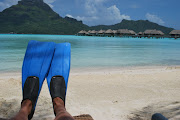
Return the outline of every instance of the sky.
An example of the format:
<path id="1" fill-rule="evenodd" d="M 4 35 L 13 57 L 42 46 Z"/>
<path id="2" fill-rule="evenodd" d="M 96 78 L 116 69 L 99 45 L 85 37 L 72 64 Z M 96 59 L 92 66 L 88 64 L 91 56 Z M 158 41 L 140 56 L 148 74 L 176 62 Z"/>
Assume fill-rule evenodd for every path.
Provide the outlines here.
<path id="1" fill-rule="evenodd" d="M 43 0 L 48 4 L 49 4 L 51 8 L 61 16 L 64 17 L 66 16 L 74 18 L 78 20 L 82 20 L 84 24 L 86 24 L 90 26 L 99 25 L 112 25 L 118 23 L 120 23 L 123 19 L 132 20 L 148 20 L 164 26 L 171 27 L 175 29 L 179 29 L 180 31 L 180 9 L 179 4 L 180 6 L 180 0 Z M 2 11 L 12 5 L 16 5 L 19 0 L 0 0 L 0 11 Z"/>

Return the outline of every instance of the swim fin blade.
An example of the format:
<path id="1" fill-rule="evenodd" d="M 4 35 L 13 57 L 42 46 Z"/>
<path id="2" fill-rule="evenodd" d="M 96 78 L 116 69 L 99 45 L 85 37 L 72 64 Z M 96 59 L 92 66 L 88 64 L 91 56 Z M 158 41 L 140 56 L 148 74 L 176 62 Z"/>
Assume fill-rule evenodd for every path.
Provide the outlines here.
<path id="1" fill-rule="evenodd" d="M 52 97 L 52 101 L 54 97 L 60 97 L 64 102 L 65 105 L 65 100 L 67 88 L 69 75 L 70 70 L 71 52 L 71 47 L 70 43 L 60 43 L 55 45 L 55 50 L 52 62 L 51 61 L 51 66 L 47 77 L 47 81 L 51 97 Z"/>
<path id="2" fill-rule="evenodd" d="M 55 43 L 53 42 L 41 42 L 32 40 L 30 41 L 29 41 L 25 55 L 22 68 L 22 84 L 23 96 L 23 100 L 24 100 L 28 99 L 32 101 L 32 110 L 29 116 L 28 117 L 29 120 L 32 118 L 34 113 L 39 94 L 41 90 L 42 85 L 50 67 L 51 62 L 53 57 L 55 47 Z"/>

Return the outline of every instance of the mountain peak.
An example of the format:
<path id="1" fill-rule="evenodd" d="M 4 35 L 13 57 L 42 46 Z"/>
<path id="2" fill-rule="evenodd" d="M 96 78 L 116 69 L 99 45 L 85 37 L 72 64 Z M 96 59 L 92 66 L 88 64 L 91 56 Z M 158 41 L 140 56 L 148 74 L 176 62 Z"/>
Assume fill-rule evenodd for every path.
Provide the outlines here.
<path id="1" fill-rule="evenodd" d="M 39 8 L 49 11 L 52 11 L 51 7 L 45 3 L 44 2 L 43 0 L 22 0 L 18 2 L 19 5 L 28 6 L 32 6 L 30 7 L 37 6 Z"/>
<path id="2" fill-rule="evenodd" d="M 22 0 L 18 2 L 19 4 L 26 5 L 31 5 L 40 4 L 44 4 L 43 0 Z"/>
<path id="3" fill-rule="evenodd" d="M 38 2 L 43 2 L 43 0 L 20 0 L 26 2 L 27 2 L 31 1 L 29 2 L 35 2 L 33 1 Z"/>
<path id="4" fill-rule="evenodd" d="M 54 12 L 52 8 L 42 0 L 22 0 L 16 5 L 14 5 L 0 12 L 0 33 L 8 33 L 12 32 L 17 33 L 21 33 L 30 34 L 28 33 L 35 34 L 75 34 L 82 29 L 86 29 L 89 27 L 81 22 L 71 18 L 62 18 L 58 13 Z"/>

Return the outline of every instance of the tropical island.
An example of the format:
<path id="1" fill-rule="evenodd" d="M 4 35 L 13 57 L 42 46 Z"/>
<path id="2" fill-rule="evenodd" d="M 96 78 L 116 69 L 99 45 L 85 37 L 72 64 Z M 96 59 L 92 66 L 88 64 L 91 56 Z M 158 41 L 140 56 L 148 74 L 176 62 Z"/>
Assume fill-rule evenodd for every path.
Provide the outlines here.
<path id="1" fill-rule="evenodd" d="M 64 18 L 52 10 L 52 8 L 41 0 L 20 0 L 17 5 L 14 5 L 0 12 L 0 33 L 4 34 L 5 33 L 29 34 L 50 34 L 69 35 L 73 35 L 78 33 L 79 31 L 84 30 L 88 31 L 91 30 L 96 30 L 96 31 L 112 29 L 112 30 L 127 29 L 134 31 L 136 33 L 142 32 L 149 29 L 152 30 L 156 29 L 157 30 L 161 31 L 165 35 L 169 35 L 170 32 L 175 29 L 171 28 L 170 28 L 151 22 L 147 20 L 136 20 L 138 21 L 130 20 L 122 20 L 121 22 L 114 25 L 106 25 L 90 26 L 83 24 L 84 23 L 73 18 L 67 17 Z"/>
<path id="2" fill-rule="evenodd" d="M 61 10 L 68 6 L 73 2 L 72 0 L 59 2 L 61 0 L 43 0 L 47 2 L 45 3 L 41 0 L 13 0 L 19 3 L 0 12 L 0 84 L 1 91 L 0 96 L 0 118 L 10 119 L 19 111 L 22 101 L 23 74 L 29 73 L 31 66 L 33 66 L 31 72 L 41 75 L 44 70 L 37 72 L 39 69 L 36 65 L 43 69 L 42 61 L 47 67 L 47 57 L 51 62 L 48 70 L 46 76 L 59 69 L 60 63 L 64 72 L 66 64 L 71 68 L 69 76 L 66 104 L 66 109 L 76 120 L 80 120 L 79 114 L 82 118 L 92 117 L 87 120 L 150 120 L 154 113 L 160 113 L 170 120 L 180 120 L 180 96 L 179 92 L 180 78 L 180 39 L 174 40 L 180 36 L 180 31 L 145 20 L 126 20 L 118 19 L 119 23 L 112 25 L 105 25 L 89 26 L 85 24 L 86 20 L 80 21 L 71 17 L 62 17 L 63 13 L 57 14 L 47 3 L 57 1 L 50 5 L 56 5 Z M 46 78 L 43 85 L 38 101 L 33 119 L 36 120 L 54 120 L 54 113 L 51 95 L 49 93 L 49 89 Z M 136 1 L 137 5 L 142 3 L 146 4 L 141 10 L 147 6 L 157 12 L 161 9 L 165 14 L 165 18 L 171 19 L 166 11 L 174 13 L 178 9 L 166 9 L 170 6 L 176 8 L 175 4 L 179 5 L 170 1 L 162 1 L 167 5 L 159 9 L 156 2 L 151 5 L 147 3 L 152 1 L 142 1 Z M 113 6 L 121 4 L 127 1 L 111 1 L 107 0 L 105 10 L 110 5 L 107 3 L 118 2 Z M 28 58 L 27 62 L 28 66 L 25 72 L 22 67 L 24 58 Z M 8 1 L 12 3 L 12 0 L 1 0 L 0 7 Z M 106 1 L 106 0 L 78 0 L 78 2 L 86 1 Z M 79 16 L 86 16 L 87 10 L 83 13 L 78 12 Z M 68 50 L 61 46 L 64 42 L 68 46 Z M 142 12 L 137 12 L 137 14 L 129 15 L 133 17 L 138 14 L 142 16 Z M 105 19 L 98 13 L 100 22 Z M 109 18 L 117 15 L 111 14 L 104 17 Z M 112 23 L 112 20 L 108 20 L 102 23 Z M 51 70 L 51 66 L 57 66 L 57 69 Z M 134 3 L 134 1 L 128 1 L 127 5 Z M 52 60 L 58 58 L 56 65 Z M 50 48 L 53 43 L 55 44 L 54 49 Z M 127 15 L 122 10 L 121 15 Z M 173 27 L 179 29 L 178 24 Z M 27 51 L 27 46 L 32 50 Z M 72 3 L 72 9 L 76 8 Z M 72 16 L 76 15 L 68 11 Z M 82 10 L 85 6 L 77 10 Z M 161 6 L 162 2 L 157 3 Z M 99 8 L 98 4 L 95 8 Z M 175 15 L 175 19 L 179 18 Z M 69 49 L 71 43 L 71 51 Z M 58 54 L 58 57 L 53 57 Z M 37 40 L 33 42 L 30 40 Z M 66 62 L 63 66 L 64 60 Z M 160 39 L 165 37 L 169 38 Z M 77 7 L 80 7 L 78 3 Z"/>

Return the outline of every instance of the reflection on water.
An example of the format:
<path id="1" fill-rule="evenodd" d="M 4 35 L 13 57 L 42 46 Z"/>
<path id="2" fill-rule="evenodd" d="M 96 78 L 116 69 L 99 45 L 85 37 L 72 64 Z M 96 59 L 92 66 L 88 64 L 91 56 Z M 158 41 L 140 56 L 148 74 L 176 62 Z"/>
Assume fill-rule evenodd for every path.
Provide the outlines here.
<path id="1" fill-rule="evenodd" d="M 71 66 L 72 68 L 85 67 L 113 67 L 138 66 L 173 65 L 180 65 L 180 40 L 166 39 L 153 39 L 125 38 L 101 37 L 71 36 L 49 35 L 0 35 L 0 71 L 14 71 L 21 70 L 24 54 L 29 40 L 49 41 L 53 41 L 57 43 L 70 42 L 72 47 L 72 55 Z"/>

